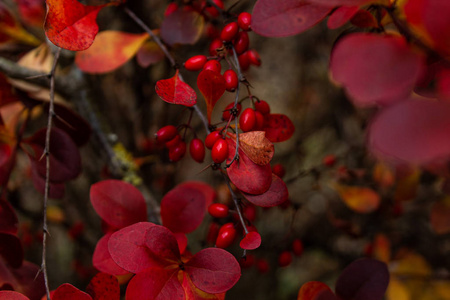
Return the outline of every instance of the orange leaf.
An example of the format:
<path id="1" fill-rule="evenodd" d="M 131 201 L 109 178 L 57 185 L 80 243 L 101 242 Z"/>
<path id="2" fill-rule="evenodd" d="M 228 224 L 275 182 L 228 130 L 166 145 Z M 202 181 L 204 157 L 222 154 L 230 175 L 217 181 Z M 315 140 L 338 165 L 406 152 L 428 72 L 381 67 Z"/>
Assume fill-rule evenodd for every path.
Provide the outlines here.
<path id="1" fill-rule="evenodd" d="M 45 31 L 48 38 L 53 44 L 65 49 L 75 51 L 85 50 L 91 46 L 98 31 L 98 26 L 96 22 L 96 18 L 100 10 L 107 5 L 91 6 L 86 6 L 75 0 L 46 0 L 47 6 L 47 14 L 44 26 Z"/>
<path id="2" fill-rule="evenodd" d="M 331 292 L 331 289 L 325 284 L 321 282 L 317 281 L 311 281 L 302 285 L 301 289 L 299 291 L 298 295 L 297 300 L 314 300 L 319 294 L 320 293 L 324 291 L 328 291 Z"/>
<path id="3" fill-rule="evenodd" d="M 40 45 L 40 41 L 35 37 L 26 31 L 20 24 L 12 15 L 9 11 L 4 5 L 3 3 L 0 3 L 0 43 L 7 42 L 11 40 L 34 46 Z"/>
<path id="4" fill-rule="evenodd" d="M 217 72 L 209 70 L 204 70 L 198 75 L 197 82 L 198 87 L 200 91 L 205 99 L 207 107 L 207 113 L 208 121 L 211 122 L 211 115 L 214 107 L 217 101 L 218 101 L 225 91 L 225 84 L 226 84 L 225 80 L 221 74 Z"/>
<path id="5" fill-rule="evenodd" d="M 390 261 L 391 253 L 391 248 L 390 250 L 391 245 L 389 239 L 383 234 L 377 234 L 374 239 L 373 244 L 373 258 L 374 258 L 383 262 L 387 263 Z"/>
<path id="6" fill-rule="evenodd" d="M 369 188 L 364 187 L 340 185 L 336 184 L 335 188 L 346 205 L 351 209 L 356 212 L 361 213 L 370 213 L 374 211 L 379 208 L 380 202 L 380 196 L 376 192 Z"/>
<path id="7" fill-rule="evenodd" d="M 253 162 L 259 165 L 267 165 L 272 160 L 274 153 L 274 146 L 265 136 L 265 131 L 252 131 L 248 132 L 239 134 L 239 143 L 242 150 Z M 232 135 L 235 140 L 235 136 L 233 133 Z"/>
<path id="8" fill-rule="evenodd" d="M 171 78 L 162 80 L 159 80 L 156 84 L 156 92 L 161 99 L 169 103 L 174 104 L 178 104 L 190 107 L 196 104 L 197 97 L 195 92 L 189 85 L 182 81 L 179 75 L 179 70 L 177 70 L 175 75 Z"/>
<path id="9" fill-rule="evenodd" d="M 102 31 L 97 36 L 91 47 L 87 50 L 81 51 L 76 54 L 75 61 L 79 68 L 85 72 L 92 73 L 104 73 L 112 71 L 124 64 L 136 54 L 142 45 L 149 37 L 148 33 L 138 34 L 134 34 L 117 31 Z"/>

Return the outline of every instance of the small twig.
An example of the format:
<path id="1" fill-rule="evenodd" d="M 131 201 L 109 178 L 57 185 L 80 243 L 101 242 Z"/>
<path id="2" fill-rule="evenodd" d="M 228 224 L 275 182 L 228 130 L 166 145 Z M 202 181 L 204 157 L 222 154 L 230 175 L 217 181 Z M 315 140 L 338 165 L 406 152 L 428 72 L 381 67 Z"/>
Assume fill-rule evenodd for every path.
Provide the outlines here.
<path id="1" fill-rule="evenodd" d="M 229 178 L 223 173 L 222 174 L 228 187 L 230 192 L 238 214 L 241 224 L 246 235 L 249 233 L 247 228 L 245 222 L 242 211 L 240 207 L 238 198 L 237 196 L 231 187 Z"/>
<path id="2" fill-rule="evenodd" d="M 49 110 L 47 124 L 47 128 L 45 142 L 45 147 L 44 152 L 46 156 L 46 166 L 45 187 L 43 207 L 43 239 L 42 244 L 43 244 L 41 268 L 43 273 L 47 297 L 47 300 L 50 300 L 50 291 L 49 287 L 47 270 L 46 261 L 46 247 L 47 235 L 49 235 L 48 229 L 47 218 L 47 204 L 49 196 L 50 186 L 50 140 L 53 117 L 55 113 L 54 110 L 55 86 L 55 72 L 61 51 L 61 48 L 58 47 L 55 55 L 51 71 L 50 72 L 50 95 Z"/>

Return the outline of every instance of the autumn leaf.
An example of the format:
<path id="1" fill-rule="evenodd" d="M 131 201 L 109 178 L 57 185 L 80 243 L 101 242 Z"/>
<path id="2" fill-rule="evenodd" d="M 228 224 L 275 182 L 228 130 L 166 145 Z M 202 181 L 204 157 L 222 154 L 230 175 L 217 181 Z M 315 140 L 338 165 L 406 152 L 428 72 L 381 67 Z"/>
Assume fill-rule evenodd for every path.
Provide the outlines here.
<path id="1" fill-rule="evenodd" d="M 225 84 L 226 84 L 225 80 L 221 74 L 217 72 L 209 70 L 204 70 L 197 76 L 197 85 L 204 98 L 206 102 L 207 108 L 207 114 L 208 122 L 211 123 L 211 118 L 212 112 L 216 103 L 224 93 L 226 88 L 225 89 Z"/>
<path id="2" fill-rule="evenodd" d="M 265 136 L 265 131 L 252 131 L 248 132 L 239 134 L 239 140 L 240 146 L 243 152 L 255 163 L 259 165 L 264 165 L 268 164 L 272 160 L 274 153 L 274 146 Z"/>
<path id="3" fill-rule="evenodd" d="M 175 74 L 172 78 L 160 80 L 156 83 L 156 92 L 160 98 L 166 102 L 173 104 L 177 104 L 186 106 L 190 107 L 196 104 L 197 97 L 195 92 L 189 85 L 182 81 L 179 75 L 179 70 L 177 70 Z"/>
<path id="4" fill-rule="evenodd" d="M 349 186 L 337 184 L 333 187 L 335 187 L 341 198 L 348 207 L 354 211 L 360 213 L 370 213 L 378 209 L 381 200 L 379 195 L 373 190 L 369 188 L 365 187 L 353 186 Z"/>

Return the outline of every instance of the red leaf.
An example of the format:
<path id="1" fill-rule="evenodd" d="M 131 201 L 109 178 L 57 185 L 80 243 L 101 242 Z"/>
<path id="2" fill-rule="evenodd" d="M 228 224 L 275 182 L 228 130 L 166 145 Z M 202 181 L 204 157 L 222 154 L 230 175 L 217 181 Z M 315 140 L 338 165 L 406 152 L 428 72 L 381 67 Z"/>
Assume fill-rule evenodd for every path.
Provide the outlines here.
<path id="1" fill-rule="evenodd" d="M 89 284 L 86 289 L 86 292 L 91 296 L 93 300 L 120 300 L 120 287 L 118 281 L 116 277 L 112 275 L 104 273 L 97 273 L 91 280 Z"/>
<path id="2" fill-rule="evenodd" d="M 0 232 L 0 254 L 7 263 L 13 268 L 19 268 L 22 264 L 24 256 L 22 245 L 18 237 L 12 234 Z"/>
<path id="3" fill-rule="evenodd" d="M 331 29 L 336 29 L 342 26 L 346 23 L 358 12 L 359 8 L 358 6 L 342 6 L 333 11 L 333 12 L 328 19 L 327 24 L 328 28 Z"/>
<path id="4" fill-rule="evenodd" d="M 185 270 L 196 287 L 206 292 L 215 294 L 225 292 L 233 287 L 235 283 L 239 280 L 241 273 L 240 267 L 235 257 L 225 250 L 217 248 L 208 248 L 200 251 L 190 260 L 185 265 Z"/>
<path id="5" fill-rule="evenodd" d="M 57 288 L 52 298 L 52 300 L 92 300 L 91 296 L 90 296 L 86 293 L 78 289 L 72 285 L 68 283 L 64 283 Z"/>
<path id="6" fill-rule="evenodd" d="M 112 233 L 109 233 L 104 236 L 98 241 L 92 257 L 93 266 L 100 271 L 103 272 L 114 275 L 124 275 L 130 273 L 119 266 L 112 258 L 109 251 L 108 247 L 108 243 Z"/>
<path id="7" fill-rule="evenodd" d="M 177 241 L 175 237 L 171 231 L 165 227 L 159 225 L 155 225 L 148 229 L 146 235 L 146 245 L 149 251 L 155 256 L 162 260 L 166 260 L 170 264 L 177 264 L 181 263 L 181 259 Z"/>
<path id="8" fill-rule="evenodd" d="M 10 204 L 4 198 L 0 198 L 0 232 L 12 234 L 16 234 L 18 229 L 18 219 L 16 214 L 14 210 Z"/>
<path id="9" fill-rule="evenodd" d="M 64 49 L 75 51 L 85 50 L 91 46 L 98 31 L 98 26 L 96 22 L 97 13 L 106 5 L 94 6 L 86 6 L 75 0 L 46 0 L 47 6 L 47 14 L 44 26 L 45 31 L 47 36 L 52 43 Z"/>
<path id="10" fill-rule="evenodd" d="M 267 0 L 258 0 L 255 5 L 253 10 L 251 27 L 253 31 L 261 35 L 269 37 L 282 37 L 294 35 L 303 32 L 317 24 L 324 18 L 326 17 L 331 10 L 331 7 L 325 7 L 309 3 L 312 1 L 298 0 L 281 0 L 277 1 Z"/>
<path id="11" fill-rule="evenodd" d="M 169 79 L 159 80 L 156 84 L 156 92 L 160 98 L 166 102 L 173 104 L 178 104 L 190 107 L 196 104 L 197 97 L 195 92 L 189 85 L 182 81 L 179 75 L 179 70 L 177 70 L 175 76 Z"/>
<path id="12" fill-rule="evenodd" d="M 329 291 L 331 292 L 330 288 L 325 284 L 321 282 L 315 281 L 311 281 L 304 284 L 303 284 L 298 294 L 297 300 L 316 300 L 316 298 L 321 292 L 325 291 Z"/>
<path id="13" fill-rule="evenodd" d="M 218 294 L 214 295 L 214 294 L 207 293 L 197 288 L 193 283 L 187 274 L 183 272 L 183 277 L 182 286 L 184 290 L 186 297 L 186 299 L 193 300 L 225 300 L 225 293 Z"/>
<path id="14" fill-rule="evenodd" d="M 279 205 L 283 203 L 288 199 L 289 195 L 287 187 L 284 181 L 276 175 L 272 173 L 272 181 L 270 186 L 268 190 L 262 194 L 257 195 L 253 195 L 246 193 L 242 193 L 245 198 L 252 203 L 258 206 L 265 207 L 271 207 Z"/>
<path id="15" fill-rule="evenodd" d="M 395 162 L 403 162 L 418 164 L 426 164 L 441 159 L 447 159 L 450 155 L 450 140 L 447 135 L 450 130 L 450 104 L 447 102 L 427 100 L 408 100 L 387 108 L 380 111 L 370 126 L 368 133 L 369 139 L 369 148 L 379 157 Z"/>
<path id="16" fill-rule="evenodd" d="M 370 3 L 380 2 L 382 4 L 385 2 L 381 0 L 308 0 L 308 2 L 309 2 L 320 5 L 331 6 L 361 6 Z"/>
<path id="17" fill-rule="evenodd" d="M 269 164 L 262 166 L 258 165 L 251 161 L 243 151 L 239 148 L 239 160 L 233 162 L 229 168 L 227 168 L 227 173 L 232 183 L 241 191 L 250 194 L 257 195 L 265 193 L 270 187 L 272 180 L 272 172 Z M 227 163 L 229 163 L 234 156 L 236 147 L 236 142 L 231 139 L 227 139 L 229 156 L 228 155 Z"/>
<path id="18" fill-rule="evenodd" d="M 343 85 L 356 106 L 387 105 L 400 101 L 410 94 L 422 71 L 424 64 L 422 56 L 412 51 L 403 38 L 398 36 L 382 36 L 377 34 L 363 33 L 356 33 L 348 35 L 340 40 L 332 51 L 330 62 L 330 68 L 333 78 L 339 83 Z"/>
<path id="19" fill-rule="evenodd" d="M 141 67 L 146 68 L 151 65 L 164 59 L 165 55 L 164 53 L 158 45 L 153 41 L 146 41 L 142 46 L 137 53 L 136 58 L 138 63 Z"/>
<path id="20" fill-rule="evenodd" d="M 266 138 L 273 143 L 278 142 L 282 142 L 287 140 L 292 137 L 295 130 L 295 128 L 292 122 L 286 115 L 280 114 L 270 114 L 265 116 L 264 127 L 263 129 L 266 133 Z"/>
<path id="21" fill-rule="evenodd" d="M 108 248 L 111 256 L 116 263 L 122 268 L 133 273 L 138 273 L 150 267 L 159 267 L 165 265 L 159 259 L 154 257 L 148 250 L 146 246 L 146 236 L 147 230 L 156 225 L 152 223 L 146 222 L 140 222 L 124 228 L 112 234 L 108 243 Z"/>
<path id="22" fill-rule="evenodd" d="M 15 163 L 16 155 L 16 153 L 9 144 L 0 144 L 0 186 L 5 186 L 8 181 L 13 167 Z M 1 127 L 3 125 L 1 124 L 0 124 Z M 1 100 L 1 96 L 0 94 L 0 98 Z M 0 119 L 1 121 L 1 117 L 0 115 Z"/>
<path id="23" fill-rule="evenodd" d="M 0 291 L 0 300 L 29 300 L 29 298 L 20 293 L 13 291 L 9 291 L 4 290 Z"/>
<path id="24" fill-rule="evenodd" d="M 108 30 L 99 33 L 91 47 L 86 50 L 82 51 L 76 53 L 75 62 L 80 69 L 85 72 L 97 74 L 110 72 L 120 67 L 132 58 L 138 51 L 142 45 L 149 37 L 148 33 L 134 34 L 124 32 Z"/>
<path id="25" fill-rule="evenodd" d="M 0 286 L 9 285 L 16 291 L 21 293 L 28 297 L 32 300 L 40 300 L 45 293 L 44 278 L 41 272 L 39 273 L 40 268 L 36 265 L 26 261 L 24 261 L 21 267 L 17 269 L 7 266 L 0 258 Z"/>
<path id="26" fill-rule="evenodd" d="M 139 190 L 131 184 L 118 180 L 104 180 L 91 186 L 90 195 L 91 202 L 95 210 L 104 221 L 115 227 L 120 228 L 139 222 L 147 220 L 147 212 L 145 200 Z"/>
<path id="27" fill-rule="evenodd" d="M 197 76 L 197 85 L 204 98 L 206 102 L 207 108 L 207 113 L 208 121 L 211 122 L 211 115 L 214 107 L 216 103 L 221 97 L 224 93 L 226 88 L 226 84 L 225 80 L 221 74 L 211 70 L 204 70 Z"/>
<path id="28" fill-rule="evenodd" d="M 73 179 L 77 177 L 81 171 L 81 159 L 80 154 L 76 145 L 68 135 L 63 130 L 56 128 L 51 128 L 50 151 L 50 181 L 59 183 Z M 45 177 L 46 171 L 46 160 L 43 156 L 45 146 L 46 128 L 43 128 L 37 132 L 30 138 L 25 141 L 34 149 L 34 159 L 33 163 L 35 163 L 37 170 L 41 177 Z"/>
<path id="29" fill-rule="evenodd" d="M 77 146 L 81 146 L 87 143 L 89 140 L 91 132 L 92 131 L 89 123 L 73 110 L 61 104 L 55 103 L 54 106 L 54 110 L 57 117 L 54 120 L 54 125 L 63 130 L 70 136 Z M 43 110 L 48 111 L 48 105 L 45 105 Z"/>
<path id="30" fill-rule="evenodd" d="M 201 35 L 203 29 L 204 21 L 204 17 L 197 12 L 193 10 L 178 9 L 169 15 L 165 17 L 161 25 L 161 29 L 160 33 L 163 40 L 170 45 L 179 44 L 193 44 L 197 42 Z"/>
<path id="31" fill-rule="evenodd" d="M 181 233 L 174 233 L 174 235 L 176 239 L 178 244 L 179 251 L 182 255 L 185 252 L 188 242 L 187 236 L 185 234 Z"/>
<path id="32" fill-rule="evenodd" d="M 382 300 L 385 293 L 389 282 L 389 272 L 385 263 L 372 259 L 360 259 L 355 261 L 345 268 L 337 280 L 335 290 L 338 297 L 342 299 L 363 300 Z"/>
<path id="33" fill-rule="evenodd" d="M 38 172 L 38 167 L 36 161 L 31 161 L 31 176 L 35 189 L 43 195 L 45 194 L 45 177 Z M 50 181 L 49 193 L 49 197 L 52 198 L 59 199 L 64 197 L 65 191 L 65 184 L 63 183 L 54 182 Z"/>
<path id="34" fill-rule="evenodd" d="M 254 231 L 250 232 L 241 240 L 240 245 L 241 248 L 247 250 L 253 250 L 258 248 L 261 244 L 261 238 L 260 234 Z"/>
<path id="35" fill-rule="evenodd" d="M 129 300 L 153 299 L 164 300 L 177 300 L 175 299 L 184 300 L 185 298 L 185 293 L 178 279 L 178 273 L 179 269 L 148 268 L 139 273 L 131 279 L 127 287 L 126 294 L 126 299 Z"/>
<path id="36" fill-rule="evenodd" d="M 16 0 L 19 10 L 21 18 L 25 23 L 30 25 L 42 27 L 44 21 L 45 15 L 44 0 Z"/>
<path id="37" fill-rule="evenodd" d="M 215 192 L 209 185 L 198 182 L 185 182 L 178 185 L 164 196 L 161 202 L 161 210 L 160 212 L 163 225 L 170 229 L 172 232 L 185 233 L 189 233 L 195 230 L 201 223 L 204 217 L 207 207 L 215 197 Z"/>

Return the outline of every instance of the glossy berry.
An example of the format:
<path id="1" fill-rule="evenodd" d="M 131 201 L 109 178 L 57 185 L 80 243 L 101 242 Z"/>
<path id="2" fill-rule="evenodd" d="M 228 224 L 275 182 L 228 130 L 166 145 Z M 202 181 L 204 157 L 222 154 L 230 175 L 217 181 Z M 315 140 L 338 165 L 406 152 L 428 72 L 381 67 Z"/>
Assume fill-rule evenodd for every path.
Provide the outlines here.
<path id="1" fill-rule="evenodd" d="M 207 135 L 207 136 L 205 140 L 205 144 L 206 148 L 211 149 L 213 149 L 212 148 L 217 140 L 222 137 L 219 131 L 214 131 Z"/>
<path id="2" fill-rule="evenodd" d="M 190 149 L 189 147 L 191 157 L 197 162 L 202 163 L 204 159 L 205 155 L 205 148 L 203 143 L 202 140 L 198 139 L 199 138 L 195 138 L 191 140 L 190 145 Z"/>
<path id="3" fill-rule="evenodd" d="M 284 166 L 280 164 L 275 164 L 272 168 L 272 173 L 273 173 L 278 176 L 278 177 L 283 178 L 286 172 Z"/>
<path id="4" fill-rule="evenodd" d="M 254 130 L 256 131 L 263 130 L 264 126 L 264 117 L 262 113 L 258 111 L 255 111 L 255 115 L 256 119 Z"/>
<path id="5" fill-rule="evenodd" d="M 264 100 L 260 100 L 256 102 L 255 103 L 255 110 L 260 112 L 264 115 L 266 115 L 270 113 L 270 108 L 269 104 L 265 101 Z"/>
<path id="6" fill-rule="evenodd" d="M 222 226 L 219 231 L 216 241 L 216 247 L 221 248 L 226 248 L 230 246 L 234 241 L 236 236 L 236 230 L 234 227 L 233 223 L 227 223 Z"/>
<path id="7" fill-rule="evenodd" d="M 256 122 L 256 118 L 255 111 L 251 108 L 246 108 L 242 113 L 240 116 L 239 123 L 240 127 L 242 131 L 247 132 L 253 130 L 255 126 Z"/>
<path id="8" fill-rule="evenodd" d="M 231 69 L 229 69 L 224 72 L 223 76 L 225 80 L 225 84 L 226 90 L 230 92 L 234 92 L 238 86 L 239 82 L 238 77 L 235 71 Z"/>
<path id="9" fill-rule="evenodd" d="M 250 65 L 250 61 L 248 55 L 248 51 L 247 51 L 242 54 L 238 56 L 238 60 L 242 71 L 245 71 L 249 69 Z"/>
<path id="10" fill-rule="evenodd" d="M 166 17 L 173 13 L 174 12 L 178 9 L 178 4 L 174 2 L 171 2 L 167 7 L 164 13 L 165 18 Z"/>
<path id="11" fill-rule="evenodd" d="M 215 38 L 211 43 L 209 47 L 209 52 L 211 56 L 218 56 L 217 49 L 220 49 L 224 47 L 223 43 L 219 38 Z"/>
<path id="12" fill-rule="evenodd" d="M 211 156 L 214 162 L 218 164 L 222 163 L 223 162 L 227 159 L 228 155 L 228 144 L 225 139 L 219 138 L 214 144 L 211 150 Z"/>
<path id="13" fill-rule="evenodd" d="M 186 152 L 186 143 L 183 141 L 182 140 L 179 144 L 169 150 L 169 158 L 172 162 L 176 162 L 182 159 L 184 156 Z"/>
<path id="14" fill-rule="evenodd" d="M 208 211 L 210 215 L 216 218 L 224 218 L 228 216 L 229 210 L 228 206 L 224 204 L 218 203 L 213 203 L 208 207 Z"/>
<path id="15" fill-rule="evenodd" d="M 158 131 L 155 135 L 156 139 L 161 142 L 166 142 L 172 140 L 178 133 L 177 129 L 176 127 L 172 125 L 168 125 L 168 126 L 163 127 L 160 129 Z"/>
<path id="16" fill-rule="evenodd" d="M 243 31 L 242 31 L 238 33 L 237 37 L 234 42 L 234 46 L 237 54 L 241 54 L 248 50 L 249 44 L 249 37 L 247 32 Z"/>
<path id="17" fill-rule="evenodd" d="M 289 251 L 284 251 L 279 255 L 278 260 L 278 265 L 281 267 L 285 267 L 291 264 L 292 260 L 292 253 Z"/>
<path id="18" fill-rule="evenodd" d="M 268 272 L 270 268 L 268 261 L 264 259 L 258 259 L 256 263 L 256 267 L 258 271 L 259 272 L 263 274 Z"/>
<path id="19" fill-rule="evenodd" d="M 259 55 L 256 50 L 253 49 L 246 52 L 248 56 L 250 64 L 258 66 L 262 65 L 261 64 L 261 60 Z"/>
<path id="20" fill-rule="evenodd" d="M 221 65 L 219 61 L 215 60 L 211 60 L 207 62 L 206 63 L 203 68 L 203 70 L 210 70 L 219 73 L 221 72 Z"/>
<path id="21" fill-rule="evenodd" d="M 299 239 L 295 239 L 292 244 L 292 252 L 297 256 L 301 256 L 303 252 L 303 244 L 301 240 Z"/>
<path id="22" fill-rule="evenodd" d="M 238 32 L 239 28 L 237 22 L 232 22 L 226 25 L 225 25 L 221 32 L 220 37 L 222 41 L 226 41 L 229 42 L 233 40 L 236 36 Z"/>
<path id="23" fill-rule="evenodd" d="M 172 148 L 173 148 L 179 144 L 182 140 L 181 141 L 181 137 L 178 133 L 173 139 L 165 143 L 165 146 L 170 150 Z"/>
<path id="24" fill-rule="evenodd" d="M 239 14 L 237 22 L 239 27 L 243 30 L 247 31 L 250 30 L 251 22 L 251 14 L 247 12 L 243 12 Z"/>
<path id="25" fill-rule="evenodd" d="M 232 102 L 226 106 L 223 112 L 222 116 L 222 120 L 227 121 L 228 121 L 231 116 L 231 110 L 234 106 L 234 102 Z M 236 115 L 239 115 L 241 111 L 242 107 L 242 106 L 239 102 L 236 107 L 237 113 Z M 231 119 L 234 120 L 234 117 Z"/>
<path id="26" fill-rule="evenodd" d="M 207 62 L 207 57 L 204 55 L 197 55 L 190 58 L 185 62 L 184 66 L 187 70 L 192 71 L 198 71 L 202 69 Z"/>

